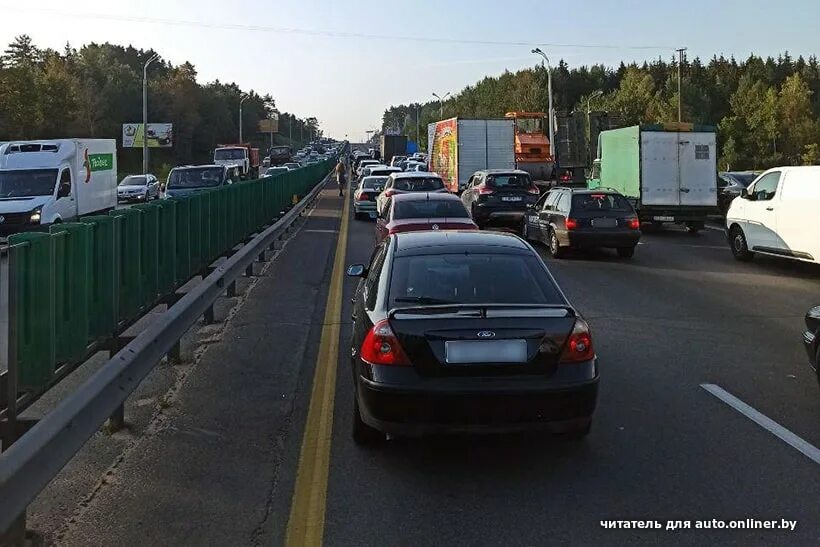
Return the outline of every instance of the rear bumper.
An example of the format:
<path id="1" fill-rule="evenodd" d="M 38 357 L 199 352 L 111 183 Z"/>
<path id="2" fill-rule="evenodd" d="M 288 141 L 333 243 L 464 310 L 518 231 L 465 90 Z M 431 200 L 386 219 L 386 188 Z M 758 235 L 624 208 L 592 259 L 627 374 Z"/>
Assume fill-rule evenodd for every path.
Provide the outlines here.
<path id="1" fill-rule="evenodd" d="M 709 215 L 718 214 L 719 210 L 717 206 L 712 207 L 708 206 L 693 206 L 689 207 L 673 206 L 666 207 L 651 205 L 653 206 L 641 205 L 638 209 L 638 213 L 639 219 L 643 222 L 672 222 L 676 223 L 689 222 L 705 222 Z"/>
<path id="2" fill-rule="evenodd" d="M 414 385 L 393 385 L 378 382 L 359 376 L 357 394 L 363 422 L 385 433 L 415 436 L 430 434 L 457 433 L 495 433 L 534 430 L 544 430 L 558 433 L 574 429 L 589 423 L 597 402 L 598 378 L 596 373 L 590 378 L 574 383 L 562 384 L 536 377 L 509 379 L 482 378 L 456 386 L 457 382 L 439 382 L 435 379 L 421 381 Z"/>
<path id="3" fill-rule="evenodd" d="M 568 236 L 571 248 L 581 249 L 594 248 L 608 248 L 633 247 L 638 244 L 641 234 L 639 230 L 629 230 L 631 231 L 605 232 L 600 231 L 592 232 L 584 232 L 574 231 L 568 232 Z"/>
<path id="4" fill-rule="evenodd" d="M 475 220 L 479 222 L 495 221 L 509 223 L 517 223 L 521 221 L 526 213 L 527 209 L 526 201 L 520 204 L 510 205 L 485 205 L 477 204 L 474 210 Z"/>
<path id="5" fill-rule="evenodd" d="M 353 200 L 354 210 L 355 213 L 375 213 L 377 210 L 377 205 L 375 201 L 363 201 Z"/>

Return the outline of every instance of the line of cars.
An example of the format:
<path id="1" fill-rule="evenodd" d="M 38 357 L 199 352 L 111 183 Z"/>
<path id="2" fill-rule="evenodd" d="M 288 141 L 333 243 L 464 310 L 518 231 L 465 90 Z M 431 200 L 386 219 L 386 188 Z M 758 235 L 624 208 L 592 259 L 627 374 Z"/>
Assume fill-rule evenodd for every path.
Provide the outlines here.
<path id="1" fill-rule="evenodd" d="M 354 168 L 362 175 L 352 199 L 357 216 L 375 216 L 375 248 L 368 263 L 350 265 L 348 275 L 359 279 L 354 299 L 351 345 L 351 371 L 355 388 L 352 436 L 358 444 L 375 444 L 392 435 L 420 436 L 426 434 L 542 430 L 573 440 L 588 435 L 597 398 L 598 366 L 589 326 L 567 300 L 537 251 L 515 234 L 480 230 L 464 198 L 448 191 L 441 176 L 404 164 L 405 171 L 373 175 L 389 168 L 362 158 Z"/>

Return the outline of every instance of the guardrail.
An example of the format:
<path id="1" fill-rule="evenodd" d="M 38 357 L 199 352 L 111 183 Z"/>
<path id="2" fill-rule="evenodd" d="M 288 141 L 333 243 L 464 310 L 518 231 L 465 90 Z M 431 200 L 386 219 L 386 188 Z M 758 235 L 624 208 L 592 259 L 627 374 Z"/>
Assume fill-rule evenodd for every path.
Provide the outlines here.
<path id="1" fill-rule="evenodd" d="M 332 163 L 328 161 L 269 178 L 242 183 L 176 200 L 167 200 L 55 227 L 48 234 L 23 234 L 10 240 L 8 267 L 8 372 L 0 377 L 0 397 L 6 408 L 0 411 L 4 453 L 0 454 L 0 545 L 4 536 L 25 529 L 25 508 L 107 419 L 123 422 L 124 402 L 142 380 L 165 355 L 178 356 L 180 338 L 201 317 L 213 319 L 213 303 L 223 291 L 233 292 L 236 277 L 252 273 L 253 262 L 264 254 L 316 196 Z M 111 352 L 111 358 L 95 374 L 39 421 L 19 420 L 17 414 L 87 358 L 103 348 Z M 137 319 L 160 303 L 168 303 L 168 310 L 132 340 L 119 335 Z M 203 280 L 183 295 L 177 289 L 199 274 Z M 302 197 L 287 213 L 282 212 L 292 204 L 293 196 Z M 215 267 L 214 262 L 225 255 L 227 259 Z"/>

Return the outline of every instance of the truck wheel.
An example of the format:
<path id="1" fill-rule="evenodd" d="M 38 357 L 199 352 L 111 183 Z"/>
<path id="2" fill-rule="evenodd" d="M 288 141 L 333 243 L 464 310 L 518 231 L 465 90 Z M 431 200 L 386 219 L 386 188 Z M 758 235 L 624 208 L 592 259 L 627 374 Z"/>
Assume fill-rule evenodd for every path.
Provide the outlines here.
<path id="1" fill-rule="evenodd" d="M 698 233 L 702 229 L 704 228 L 704 222 L 687 222 L 686 225 L 687 232 L 694 235 Z"/>
<path id="2" fill-rule="evenodd" d="M 617 253 L 619 257 L 624 258 L 631 258 L 634 256 L 635 248 L 634 246 L 630 247 L 621 247 L 617 248 Z"/>
<path id="3" fill-rule="evenodd" d="M 745 236 L 741 228 L 734 226 L 730 232 L 730 243 L 733 256 L 740 261 L 751 261 L 755 253 L 749 250 Z"/>
<path id="4" fill-rule="evenodd" d="M 550 229 L 549 236 L 549 250 L 552 257 L 557 259 L 562 257 L 564 255 L 564 251 L 560 244 L 560 243 L 554 230 Z"/>

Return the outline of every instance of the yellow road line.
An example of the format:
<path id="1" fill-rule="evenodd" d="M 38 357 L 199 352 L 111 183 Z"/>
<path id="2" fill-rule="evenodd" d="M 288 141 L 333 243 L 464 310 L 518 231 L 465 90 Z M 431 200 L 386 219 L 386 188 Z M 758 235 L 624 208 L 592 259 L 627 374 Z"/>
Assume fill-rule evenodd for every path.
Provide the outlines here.
<path id="1" fill-rule="evenodd" d="M 326 307 L 320 344 L 316 364 L 310 402 L 299 459 L 297 474 L 286 535 L 286 547 L 322 546 L 325 516 L 327 485 L 328 479 L 339 341 L 348 226 L 349 206 L 350 200 L 345 192 L 344 203 Z"/>

